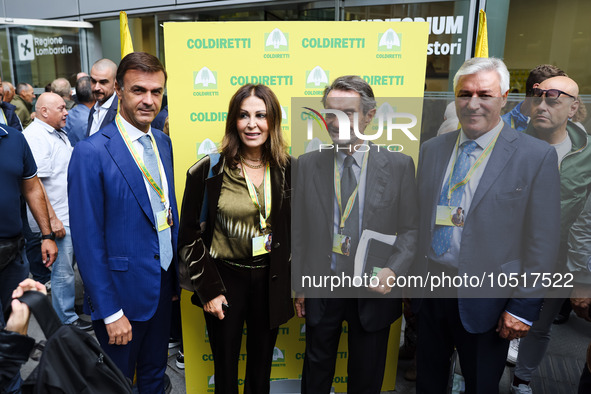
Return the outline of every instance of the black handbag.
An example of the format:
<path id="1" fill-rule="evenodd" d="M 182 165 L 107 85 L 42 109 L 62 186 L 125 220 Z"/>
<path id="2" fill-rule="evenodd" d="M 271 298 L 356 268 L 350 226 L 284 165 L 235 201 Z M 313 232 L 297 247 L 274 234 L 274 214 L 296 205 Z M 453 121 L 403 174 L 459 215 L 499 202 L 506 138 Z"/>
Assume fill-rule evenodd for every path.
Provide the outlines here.
<path id="1" fill-rule="evenodd" d="M 94 338 L 87 333 L 80 329 L 62 324 L 47 297 L 40 292 L 27 291 L 18 300 L 28 305 L 43 331 L 47 340 L 39 363 L 22 385 L 22 393 L 44 393 L 77 394 L 81 393 L 110 394 L 132 394 L 131 383 L 105 353 Z"/>

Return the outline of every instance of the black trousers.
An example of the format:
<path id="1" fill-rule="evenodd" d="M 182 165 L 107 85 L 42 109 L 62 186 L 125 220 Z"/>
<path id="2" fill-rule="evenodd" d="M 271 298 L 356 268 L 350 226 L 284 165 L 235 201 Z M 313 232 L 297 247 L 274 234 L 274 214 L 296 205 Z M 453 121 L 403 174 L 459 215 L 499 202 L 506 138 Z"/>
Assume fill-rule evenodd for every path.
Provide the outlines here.
<path id="1" fill-rule="evenodd" d="M 458 351 L 462 372 L 466 385 L 466 394 L 479 393 L 477 394 L 499 393 L 499 382 L 504 370 L 509 341 L 500 337 L 496 331 L 496 327 L 485 333 L 473 334 L 466 331 L 461 322 L 458 307 L 458 298 L 445 298 L 441 299 L 423 299 L 418 316 L 417 366 L 417 381 L 416 390 L 417 394 L 430 393 L 446 393 L 450 371 L 450 359 L 455 347 Z"/>
<path id="2" fill-rule="evenodd" d="M 380 394 L 384 373 L 390 325 L 376 332 L 368 332 L 363 328 L 359 319 L 358 299 L 327 299 L 325 312 L 319 323 L 313 327 L 306 325 L 306 345 L 302 381 L 302 394 L 322 394 L 329 393 L 333 382 L 337 352 L 343 321 L 348 321 L 347 388 L 347 393 L 364 394 Z"/>
<path id="3" fill-rule="evenodd" d="M 246 341 L 246 372 L 244 384 L 244 394 L 260 394 L 269 393 L 270 387 L 269 382 L 274 348 L 278 332 L 277 328 L 270 329 L 269 314 L 268 268 L 260 268 L 252 269 L 235 267 L 221 261 L 218 265 L 219 272 L 227 290 L 226 298 L 229 305 L 229 309 L 222 320 L 206 312 L 205 318 L 214 361 L 215 387 L 215 394 L 238 394 L 238 364 L 245 321 L 247 328 Z"/>
<path id="4" fill-rule="evenodd" d="M 578 394 L 586 394 L 591 393 L 591 373 L 589 372 L 589 368 L 587 363 L 585 363 L 581 376 L 578 389 Z"/>

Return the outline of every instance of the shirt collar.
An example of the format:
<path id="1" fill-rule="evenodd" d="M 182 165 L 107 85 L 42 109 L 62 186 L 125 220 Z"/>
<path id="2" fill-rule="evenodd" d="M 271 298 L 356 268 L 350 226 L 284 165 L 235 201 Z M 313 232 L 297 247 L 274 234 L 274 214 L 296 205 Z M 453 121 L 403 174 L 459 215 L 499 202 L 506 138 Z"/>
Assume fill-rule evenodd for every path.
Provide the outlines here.
<path id="1" fill-rule="evenodd" d="M 123 116 L 119 115 L 120 118 L 123 125 L 124 126 L 127 133 L 132 142 L 139 140 L 142 136 L 146 135 L 147 134 L 138 129 L 127 121 L 125 120 Z M 147 133 L 151 137 L 152 141 L 155 141 L 154 138 L 153 134 L 151 130 L 151 125 Z"/>
<path id="2" fill-rule="evenodd" d="M 484 150 L 493 139 L 499 134 L 503 127 L 503 122 L 501 119 L 498 124 L 492 129 L 490 131 L 485 133 L 476 139 L 474 140 L 480 148 Z M 460 138 L 459 145 L 460 146 L 466 141 L 470 140 L 466 135 L 462 129 L 460 134 Z"/>
<path id="3" fill-rule="evenodd" d="M 33 121 L 33 123 L 35 123 L 40 127 L 46 131 L 50 133 L 52 133 L 56 132 L 56 129 L 43 121 L 36 117 Z"/>
<path id="4" fill-rule="evenodd" d="M 364 155 L 367 153 L 365 148 L 360 150 L 355 150 L 352 156 L 353 156 L 356 165 L 360 167 L 363 161 Z M 337 164 L 339 168 L 342 167 L 342 166 L 347 155 L 344 151 L 340 150 L 341 151 L 337 151 Z M 368 145 L 368 141 L 367 140 L 361 145 Z"/>
<path id="5" fill-rule="evenodd" d="M 101 105 L 99 105 L 98 100 L 95 104 L 95 110 L 97 110 L 99 108 L 105 109 L 109 109 L 111 107 L 113 100 L 117 97 L 117 93 L 113 93 L 110 98 Z"/>

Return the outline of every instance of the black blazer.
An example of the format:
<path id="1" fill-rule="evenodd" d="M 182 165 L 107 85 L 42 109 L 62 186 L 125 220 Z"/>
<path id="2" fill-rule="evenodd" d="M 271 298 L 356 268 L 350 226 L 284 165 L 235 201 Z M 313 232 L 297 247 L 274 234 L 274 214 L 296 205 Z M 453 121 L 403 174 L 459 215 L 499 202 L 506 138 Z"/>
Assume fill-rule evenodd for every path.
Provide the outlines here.
<path id="1" fill-rule="evenodd" d="M 226 293 L 226 289 L 217 269 L 216 264 L 210 257 L 208 251 L 211 245 L 218 201 L 220 195 L 223 178 L 223 157 L 213 168 L 213 176 L 207 179 L 211 159 L 207 155 L 188 170 L 181 212 L 178 247 L 180 263 L 187 265 L 196 297 L 192 298 L 193 302 L 200 306 L 221 294 Z M 291 160 L 285 168 L 271 167 L 271 179 L 272 201 L 271 215 L 273 222 L 273 243 L 270 255 L 269 288 L 269 315 L 271 328 L 275 328 L 289 320 L 294 314 L 290 282 L 291 258 Z M 206 223 L 200 223 L 200 216 L 206 184 L 208 206 Z"/>
<path id="2" fill-rule="evenodd" d="M 404 274 L 408 269 L 415 256 L 418 236 L 418 214 L 414 164 L 412 158 L 402 153 L 386 151 L 372 144 L 368 159 L 364 200 L 362 228 L 397 236 L 393 251 L 386 265 L 398 275 Z M 298 158 L 294 203 L 294 244 L 293 249 L 294 281 L 293 286 L 298 293 L 303 291 L 298 281 L 302 271 L 316 275 L 331 275 L 330 269 L 332 254 L 333 222 L 335 194 L 333 184 L 334 154 L 332 150 L 310 152 Z M 402 299 L 371 293 L 370 298 L 358 298 L 359 316 L 364 329 L 371 332 L 385 328 L 402 315 Z M 316 325 L 324 314 L 326 302 L 321 293 L 315 293 L 313 289 L 307 289 L 303 292 L 306 299 L 306 322 L 312 326 Z"/>
<path id="3" fill-rule="evenodd" d="M 113 94 L 115 97 L 104 118 L 98 130 L 103 128 L 114 120 L 117 113 L 118 105 L 118 98 L 115 92 Z M 90 111 L 88 121 L 87 129 L 86 134 L 86 138 L 89 136 L 92 124 L 93 119 L 93 115 L 95 111 L 94 105 Z"/>

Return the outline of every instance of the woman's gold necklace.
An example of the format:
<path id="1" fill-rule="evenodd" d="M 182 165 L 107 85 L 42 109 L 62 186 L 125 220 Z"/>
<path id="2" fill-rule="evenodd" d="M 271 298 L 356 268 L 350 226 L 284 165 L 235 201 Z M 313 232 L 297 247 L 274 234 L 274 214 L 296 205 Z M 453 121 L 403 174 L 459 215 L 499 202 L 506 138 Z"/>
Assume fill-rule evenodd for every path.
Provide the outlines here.
<path id="1" fill-rule="evenodd" d="M 261 162 L 262 161 L 262 159 L 255 159 L 257 160 L 250 159 L 246 159 L 242 156 L 240 154 L 240 157 L 241 163 L 248 167 L 252 169 L 259 169 L 263 167 L 264 165 L 264 163 Z M 256 165 L 252 165 L 248 164 L 245 160 L 255 161 L 256 162 L 260 162 L 260 164 Z"/>

